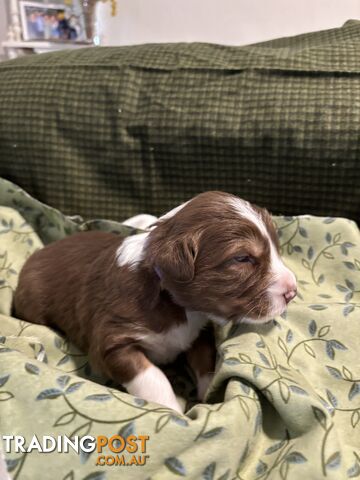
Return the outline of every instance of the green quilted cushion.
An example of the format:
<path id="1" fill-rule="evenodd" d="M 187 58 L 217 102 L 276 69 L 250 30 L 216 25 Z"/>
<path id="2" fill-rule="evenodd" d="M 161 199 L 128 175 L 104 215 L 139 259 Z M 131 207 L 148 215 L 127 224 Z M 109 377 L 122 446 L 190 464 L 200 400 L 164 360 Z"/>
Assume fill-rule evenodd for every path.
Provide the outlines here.
<path id="1" fill-rule="evenodd" d="M 243 47 L 234 47 L 206 44 L 167 44 L 92 48 L 26 57 L 0 64 L 0 175 L 17 183 L 41 200 L 70 214 L 76 212 L 88 218 L 103 217 L 118 219 L 143 211 L 159 214 L 202 190 L 221 189 L 235 193 L 266 206 L 275 213 L 343 215 L 358 220 L 360 209 L 359 169 L 357 165 L 360 153 L 360 22 L 350 21 L 341 28 Z"/>

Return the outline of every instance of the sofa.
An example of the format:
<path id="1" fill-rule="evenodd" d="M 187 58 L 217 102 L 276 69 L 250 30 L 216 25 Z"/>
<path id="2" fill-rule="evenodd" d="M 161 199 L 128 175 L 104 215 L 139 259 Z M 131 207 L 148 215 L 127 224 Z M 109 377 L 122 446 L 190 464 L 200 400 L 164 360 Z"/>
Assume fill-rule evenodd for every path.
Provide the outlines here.
<path id="1" fill-rule="evenodd" d="M 343 27 L 241 47 L 204 44 L 166 44 L 125 47 L 100 47 L 38 55 L 0 63 L 0 357 L 0 430 L 3 435 L 22 435 L 29 442 L 33 436 L 110 436 L 148 435 L 146 452 L 131 465 L 126 451 L 123 465 L 113 452 L 30 452 L 3 449 L 9 476 L 15 479 L 58 478 L 63 480 L 133 478 L 158 480 L 178 478 L 224 480 L 354 478 L 360 475 L 360 381 L 359 350 L 360 234 L 356 223 L 360 217 L 359 161 L 360 155 L 360 21 L 348 21 Z M 195 402 L 194 379 L 181 358 L 165 369 L 186 409 L 184 416 L 134 397 L 91 370 L 86 355 L 51 328 L 27 323 L 12 316 L 12 299 L 19 272 L 26 259 L 43 245 L 79 231 L 104 230 L 127 236 L 138 232 L 121 223 L 126 217 L 143 212 L 159 215 L 203 190 L 227 190 L 269 209 L 273 214 L 285 263 L 297 274 L 298 296 L 286 313 L 264 327 L 234 326 L 217 329 L 217 362 L 215 376 L 203 405 Z"/>

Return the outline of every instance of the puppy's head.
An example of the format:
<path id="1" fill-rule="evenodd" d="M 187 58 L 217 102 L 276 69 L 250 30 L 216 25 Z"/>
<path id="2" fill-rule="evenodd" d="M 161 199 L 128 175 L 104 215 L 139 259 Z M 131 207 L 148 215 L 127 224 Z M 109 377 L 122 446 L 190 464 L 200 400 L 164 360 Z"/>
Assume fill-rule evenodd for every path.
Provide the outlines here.
<path id="1" fill-rule="evenodd" d="M 268 212 L 232 195 L 220 192 L 207 192 L 197 196 L 182 206 L 165 215 L 151 232 L 148 239 L 146 257 L 161 280 L 162 287 L 170 293 L 176 303 L 190 310 L 206 312 L 213 320 L 223 323 L 227 321 L 264 322 L 283 312 L 287 304 L 296 294 L 296 280 L 294 275 L 283 263 L 280 257 L 277 236 L 270 216 Z"/>

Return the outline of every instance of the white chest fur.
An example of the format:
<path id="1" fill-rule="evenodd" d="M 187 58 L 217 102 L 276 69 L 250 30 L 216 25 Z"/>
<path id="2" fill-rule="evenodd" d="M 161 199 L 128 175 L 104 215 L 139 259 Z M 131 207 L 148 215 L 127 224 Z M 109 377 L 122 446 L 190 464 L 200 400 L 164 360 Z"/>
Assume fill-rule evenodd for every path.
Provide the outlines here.
<path id="1" fill-rule="evenodd" d="M 187 350 L 198 336 L 201 329 L 205 326 L 208 321 L 207 317 L 201 312 L 186 311 L 187 322 L 170 329 L 166 333 L 148 335 L 141 340 L 147 351 L 147 355 L 151 361 L 157 364 L 165 364 L 171 362 L 182 352 Z"/>

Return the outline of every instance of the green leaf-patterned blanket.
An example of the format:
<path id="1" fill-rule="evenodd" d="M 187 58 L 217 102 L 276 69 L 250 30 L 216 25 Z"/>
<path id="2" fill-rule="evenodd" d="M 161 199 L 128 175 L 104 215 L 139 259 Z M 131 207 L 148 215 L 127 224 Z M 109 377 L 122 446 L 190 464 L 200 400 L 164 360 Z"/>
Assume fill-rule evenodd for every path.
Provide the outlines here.
<path id="1" fill-rule="evenodd" d="M 59 212 L 42 204 L 11 183 L 0 180 L 0 435 L 23 436 L 27 448 L 35 435 L 40 442 L 46 435 L 58 438 L 90 435 L 109 439 L 112 435 L 148 437 L 145 448 L 134 453 L 125 449 L 117 454 L 105 447 L 102 452 L 75 451 L 42 453 L 35 449 L 16 450 L 13 442 L 9 453 L 6 443 L 2 445 L 10 477 L 16 479 L 135 479 L 169 480 L 183 477 L 191 479 L 222 480 L 354 478 L 360 476 L 360 273 L 360 233 L 355 223 L 345 219 L 304 216 L 276 218 L 285 263 L 297 274 L 300 295 L 289 306 L 287 314 L 264 327 L 242 326 L 218 331 L 218 359 L 215 377 L 206 404 L 191 404 L 194 386 L 191 376 L 180 360 L 167 371 L 178 393 L 190 402 L 186 415 L 181 416 L 161 406 L 132 397 L 91 372 L 85 356 L 56 332 L 46 327 L 26 323 L 11 316 L 11 302 L 19 271 L 27 257 L 42 245 L 80 230 L 99 229 L 114 231 L 127 235 L 134 232 L 129 228 L 111 221 L 99 220 L 84 222 L 78 217 L 65 217 Z"/>

